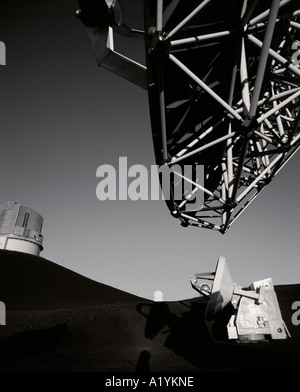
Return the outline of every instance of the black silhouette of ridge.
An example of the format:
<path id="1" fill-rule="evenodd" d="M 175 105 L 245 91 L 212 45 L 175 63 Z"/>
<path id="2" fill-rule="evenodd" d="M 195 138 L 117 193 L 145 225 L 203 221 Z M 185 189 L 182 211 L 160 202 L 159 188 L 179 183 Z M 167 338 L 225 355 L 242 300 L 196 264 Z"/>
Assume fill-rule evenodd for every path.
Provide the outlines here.
<path id="1" fill-rule="evenodd" d="M 5 302 L 8 309 L 13 310 L 38 309 L 56 309 L 96 304 L 98 305 L 103 304 L 141 300 L 140 298 L 125 292 L 101 283 L 94 281 L 68 269 L 43 258 L 24 253 L 0 250 L 0 295 L 1 301 Z"/>
<path id="2" fill-rule="evenodd" d="M 42 258 L 16 252 L 0 251 L 0 300 L 5 302 L 7 312 L 6 325 L 0 326 L 0 371 L 5 372 L 53 371 L 66 372 L 156 372 L 196 373 L 203 372 L 283 372 L 299 372 L 300 344 L 300 325 L 296 325 L 291 321 L 295 311 L 292 307 L 293 303 L 300 300 L 300 284 L 275 286 L 283 318 L 291 335 L 289 339 L 276 341 L 252 343 L 239 343 L 227 340 L 223 322 L 208 323 L 205 319 L 206 300 L 202 297 L 170 302 L 155 302 L 141 298 L 84 277 L 70 270 Z"/>

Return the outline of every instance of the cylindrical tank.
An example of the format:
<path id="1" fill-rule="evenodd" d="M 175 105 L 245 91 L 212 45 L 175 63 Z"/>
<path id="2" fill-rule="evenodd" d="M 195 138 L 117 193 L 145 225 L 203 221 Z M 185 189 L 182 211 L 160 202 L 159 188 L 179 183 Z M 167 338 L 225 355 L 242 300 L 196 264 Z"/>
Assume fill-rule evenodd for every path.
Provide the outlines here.
<path id="1" fill-rule="evenodd" d="M 42 242 L 43 244 L 43 237 L 41 234 L 43 222 L 43 217 L 35 211 L 29 208 L 15 202 L 9 201 L 0 204 L 0 249 L 12 250 L 32 254 L 38 256 L 43 249 Z"/>

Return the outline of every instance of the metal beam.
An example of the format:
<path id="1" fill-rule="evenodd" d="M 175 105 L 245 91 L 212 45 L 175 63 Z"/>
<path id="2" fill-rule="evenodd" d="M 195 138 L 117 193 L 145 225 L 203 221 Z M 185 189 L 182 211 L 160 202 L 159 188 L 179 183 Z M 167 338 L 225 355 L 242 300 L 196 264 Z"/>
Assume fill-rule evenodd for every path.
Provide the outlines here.
<path id="1" fill-rule="evenodd" d="M 280 0 L 273 0 L 271 7 L 267 25 L 265 33 L 264 40 L 261 53 L 254 87 L 249 114 L 250 118 L 254 117 L 256 114 L 258 101 L 259 99 L 263 82 L 270 48 L 277 17 L 278 12 L 280 4 Z"/>
<path id="2" fill-rule="evenodd" d="M 294 74 L 300 77 L 300 69 L 295 66 L 286 59 L 280 55 L 275 51 L 273 49 L 269 49 L 269 53 L 272 58 L 273 58 L 278 62 L 285 66 L 287 66 L 285 67 L 294 73 Z M 247 37 L 249 41 L 250 42 L 261 48 L 263 45 L 263 43 L 255 37 L 252 35 L 250 35 Z"/>
<path id="3" fill-rule="evenodd" d="M 167 38 L 170 38 L 176 33 L 187 23 L 195 16 L 204 8 L 210 3 L 214 0 L 205 0 L 197 7 L 185 18 L 167 35 Z"/>
<path id="4" fill-rule="evenodd" d="M 218 95 L 208 86 L 199 78 L 187 67 L 173 55 L 171 54 L 170 53 L 169 57 L 171 61 L 172 61 L 180 68 L 204 90 L 210 95 L 228 111 L 233 117 L 242 122 L 242 117 L 229 105 Z"/>

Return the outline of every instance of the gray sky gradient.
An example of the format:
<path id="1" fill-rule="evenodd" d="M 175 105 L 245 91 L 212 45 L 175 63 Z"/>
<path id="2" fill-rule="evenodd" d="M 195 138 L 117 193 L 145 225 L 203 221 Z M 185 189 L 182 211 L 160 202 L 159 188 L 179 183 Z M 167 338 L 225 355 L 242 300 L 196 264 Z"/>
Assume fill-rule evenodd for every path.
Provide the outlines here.
<path id="1" fill-rule="evenodd" d="M 241 216 L 225 235 L 203 229 L 184 228 L 172 217 L 163 201 L 99 201 L 96 196 L 96 187 L 99 181 L 96 177 L 97 166 L 104 164 L 118 165 L 119 156 L 128 156 L 128 165 L 143 164 L 150 168 L 154 161 L 147 92 L 97 66 L 83 25 L 75 17 L 76 1 L 49 2 L 45 1 L 5 1 L 0 3 L 0 40 L 7 45 L 7 65 L 0 67 L 0 116 L 1 120 L 0 187 L 0 201 L 14 200 L 34 209 L 44 217 L 44 250 L 41 256 L 95 280 L 146 298 L 151 298 L 157 288 L 163 291 L 165 300 L 179 300 L 197 295 L 190 286 L 189 279 L 196 272 L 213 271 L 220 255 L 225 256 L 236 284 L 247 285 L 256 280 L 272 277 L 274 284 L 299 283 L 300 230 L 299 181 L 300 152 L 287 164 L 273 181 Z M 143 59 L 142 41 L 136 41 L 135 46 L 128 47 L 128 53 Z"/>

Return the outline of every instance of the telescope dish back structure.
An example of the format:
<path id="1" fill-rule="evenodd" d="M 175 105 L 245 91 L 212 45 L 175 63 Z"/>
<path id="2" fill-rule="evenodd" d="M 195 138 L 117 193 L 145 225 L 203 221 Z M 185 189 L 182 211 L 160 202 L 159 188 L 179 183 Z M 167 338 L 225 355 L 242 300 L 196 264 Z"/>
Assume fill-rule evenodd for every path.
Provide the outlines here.
<path id="1" fill-rule="evenodd" d="M 127 15 L 133 13 L 134 3 L 140 10 L 141 0 L 78 0 L 80 9 L 75 13 L 85 25 L 98 64 L 143 88 L 148 90 L 151 123 L 156 163 L 168 167 L 173 173 L 170 183 L 170 197 L 165 199 L 171 214 L 180 220 L 182 225 L 201 227 L 225 233 L 233 223 L 267 185 L 300 147 L 300 51 L 300 0 L 144 0 L 144 32 L 126 24 Z M 131 38 L 141 37 L 145 40 L 146 66 L 138 63 L 114 50 L 114 33 Z M 204 180 L 198 169 L 200 165 L 204 170 Z M 183 184 L 189 184 L 188 190 Z"/>
<path id="2" fill-rule="evenodd" d="M 204 205 L 193 208 L 193 201 L 183 193 L 181 200 L 171 199 L 167 203 L 172 215 L 180 219 L 184 226 L 191 225 L 226 232 L 231 225 L 273 178 L 283 166 L 299 148 L 300 139 L 299 126 L 300 71 L 299 67 L 300 27 L 300 4 L 298 0 L 188 0 L 145 1 L 145 8 L 148 87 L 153 137 L 157 165 L 180 166 L 189 165 L 193 167 L 193 193 L 204 192 Z M 196 165 L 203 165 L 205 173 L 204 185 L 198 181 L 195 172 Z M 174 184 L 183 174 L 175 172 Z"/>

